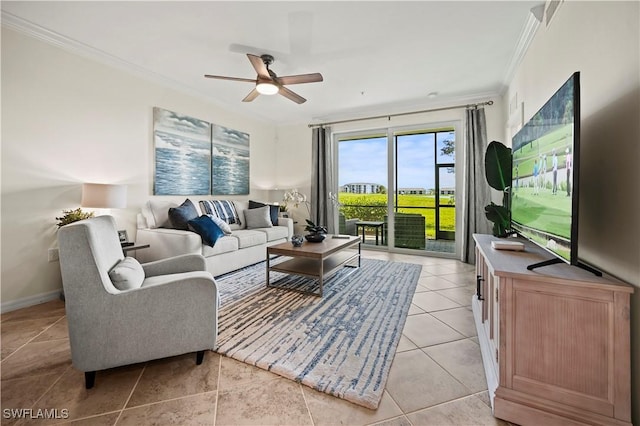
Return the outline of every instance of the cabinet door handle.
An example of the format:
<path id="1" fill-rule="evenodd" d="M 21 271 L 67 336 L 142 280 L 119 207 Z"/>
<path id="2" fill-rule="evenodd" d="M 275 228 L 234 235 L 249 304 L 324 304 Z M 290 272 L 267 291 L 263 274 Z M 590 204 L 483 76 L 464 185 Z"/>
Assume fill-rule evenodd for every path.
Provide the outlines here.
<path id="1" fill-rule="evenodd" d="M 484 300 L 481 293 L 481 282 L 485 280 L 483 279 L 481 275 L 477 275 L 477 296 L 480 301 Z"/>

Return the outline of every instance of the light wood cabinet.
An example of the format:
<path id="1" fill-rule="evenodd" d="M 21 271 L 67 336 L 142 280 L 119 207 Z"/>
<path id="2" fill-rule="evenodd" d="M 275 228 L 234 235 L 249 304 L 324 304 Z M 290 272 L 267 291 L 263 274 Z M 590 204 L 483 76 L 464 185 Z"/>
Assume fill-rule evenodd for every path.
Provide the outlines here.
<path id="1" fill-rule="evenodd" d="M 526 267 L 552 256 L 533 244 L 525 242 L 525 252 L 496 250 L 491 247 L 493 236 L 475 234 L 476 250 L 477 293 L 473 298 L 472 306 L 480 343 L 487 382 L 495 417 L 522 425 L 577 425 L 582 424 L 631 425 L 630 372 L 630 297 L 634 288 L 611 277 L 598 277 L 585 270 L 565 264 L 547 266 L 529 271 Z"/>

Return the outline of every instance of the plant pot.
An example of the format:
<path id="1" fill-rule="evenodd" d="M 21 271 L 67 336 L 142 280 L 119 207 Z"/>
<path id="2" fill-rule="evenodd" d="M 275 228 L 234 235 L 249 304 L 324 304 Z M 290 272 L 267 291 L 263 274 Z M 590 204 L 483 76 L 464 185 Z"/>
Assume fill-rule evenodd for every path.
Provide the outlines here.
<path id="1" fill-rule="evenodd" d="M 324 234 L 309 234 L 305 235 L 306 240 L 310 242 L 321 242 L 325 239 L 326 235 Z"/>

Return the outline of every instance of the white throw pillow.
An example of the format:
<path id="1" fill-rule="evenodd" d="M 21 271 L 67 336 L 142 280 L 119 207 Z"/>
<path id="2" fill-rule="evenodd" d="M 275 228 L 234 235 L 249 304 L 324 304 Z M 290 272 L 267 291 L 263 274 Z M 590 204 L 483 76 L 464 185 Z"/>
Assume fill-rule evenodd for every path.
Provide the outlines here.
<path id="1" fill-rule="evenodd" d="M 252 209 L 246 209 L 244 213 L 247 229 L 264 228 L 268 228 L 273 227 L 270 216 L 270 207 L 268 206 Z"/>
<path id="2" fill-rule="evenodd" d="M 134 257 L 126 257 L 112 268 L 109 272 L 109 276 L 114 286 L 115 287 L 120 290 L 127 290 L 140 288 L 145 278 L 145 273 L 140 263 Z"/>
<path id="3" fill-rule="evenodd" d="M 225 235 L 229 235 L 233 232 L 232 231 L 228 223 L 214 215 L 210 214 L 206 215 L 222 230 Z"/>

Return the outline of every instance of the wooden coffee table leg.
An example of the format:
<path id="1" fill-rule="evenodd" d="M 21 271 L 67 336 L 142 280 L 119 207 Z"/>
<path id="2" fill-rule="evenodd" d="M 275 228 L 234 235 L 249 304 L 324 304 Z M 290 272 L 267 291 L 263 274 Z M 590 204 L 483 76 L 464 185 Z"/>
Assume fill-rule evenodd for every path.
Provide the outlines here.
<path id="1" fill-rule="evenodd" d="M 322 297 L 323 293 L 323 289 L 324 269 L 324 259 L 321 259 L 320 262 L 319 281 L 319 296 Z"/>

